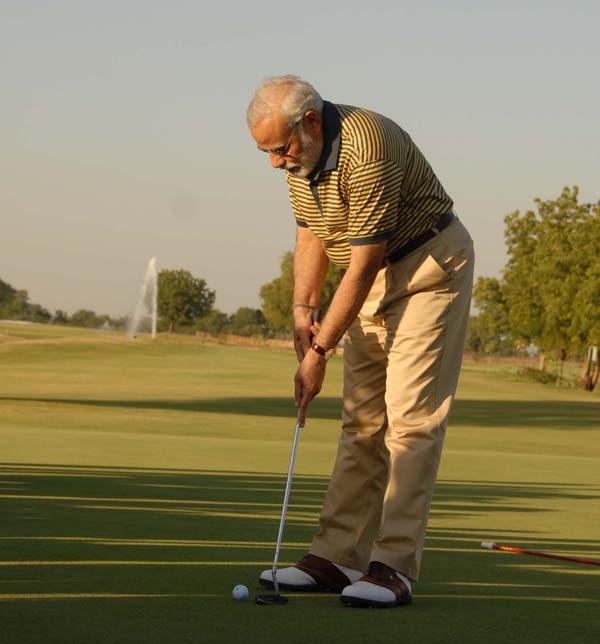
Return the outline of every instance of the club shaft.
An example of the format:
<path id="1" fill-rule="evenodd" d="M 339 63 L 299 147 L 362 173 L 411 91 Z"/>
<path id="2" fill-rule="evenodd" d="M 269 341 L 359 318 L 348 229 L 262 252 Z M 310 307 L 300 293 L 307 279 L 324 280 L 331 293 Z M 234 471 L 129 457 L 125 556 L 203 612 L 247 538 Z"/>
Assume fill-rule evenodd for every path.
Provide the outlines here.
<path id="1" fill-rule="evenodd" d="M 508 546 L 504 546 L 496 544 L 494 548 L 495 549 L 507 552 L 537 556 L 585 564 L 600 566 L 600 561 L 597 561 L 586 559 L 566 556 L 543 552 L 529 550 Z"/>
<path id="2" fill-rule="evenodd" d="M 285 523 L 290 494 L 294 468 L 297 448 L 301 427 L 299 420 L 296 421 L 295 431 L 292 446 L 289 466 L 285 490 L 279 527 L 273 564 L 272 571 L 274 587 L 275 592 L 279 594 L 279 585 L 277 579 L 277 571 L 281 546 L 282 542 Z"/>

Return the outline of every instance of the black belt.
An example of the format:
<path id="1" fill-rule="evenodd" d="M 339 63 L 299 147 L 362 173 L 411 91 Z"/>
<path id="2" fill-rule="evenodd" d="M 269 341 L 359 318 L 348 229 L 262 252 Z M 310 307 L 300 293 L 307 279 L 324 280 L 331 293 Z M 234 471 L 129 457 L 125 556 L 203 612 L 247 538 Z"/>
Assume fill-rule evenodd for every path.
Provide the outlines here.
<path id="1" fill-rule="evenodd" d="M 434 237 L 451 224 L 457 217 L 454 212 L 450 212 L 442 217 L 432 228 L 419 235 L 395 251 L 383 261 L 385 265 L 390 265 L 398 261 L 412 252 Z"/>

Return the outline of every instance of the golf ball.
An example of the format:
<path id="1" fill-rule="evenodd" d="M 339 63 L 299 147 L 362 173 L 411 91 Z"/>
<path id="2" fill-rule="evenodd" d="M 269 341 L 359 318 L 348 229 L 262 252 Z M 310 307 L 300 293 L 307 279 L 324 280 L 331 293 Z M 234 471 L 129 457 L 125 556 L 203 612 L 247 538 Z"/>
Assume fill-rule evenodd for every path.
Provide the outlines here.
<path id="1" fill-rule="evenodd" d="M 232 595 L 235 600 L 242 601 L 247 599 L 249 595 L 249 589 L 244 585 L 240 584 L 233 587 Z"/>

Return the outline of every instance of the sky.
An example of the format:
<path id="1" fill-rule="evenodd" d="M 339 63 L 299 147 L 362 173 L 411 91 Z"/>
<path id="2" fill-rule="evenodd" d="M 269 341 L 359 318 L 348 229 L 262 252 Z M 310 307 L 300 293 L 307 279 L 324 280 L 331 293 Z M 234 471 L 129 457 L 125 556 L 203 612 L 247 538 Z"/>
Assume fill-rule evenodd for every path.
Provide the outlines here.
<path id="1" fill-rule="evenodd" d="M 259 287 L 278 276 L 282 254 L 293 248 L 295 231 L 282 171 L 273 171 L 246 131 L 245 108 L 263 77 L 293 73 L 311 82 L 326 100 L 369 108 L 390 117 L 407 130 L 433 166 L 476 244 L 476 275 L 499 276 L 506 261 L 503 218 L 507 213 L 534 208 L 534 198 L 553 199 L 567 186 L 579 185 L 582 201 L 600 200 L 600 38 L 600 3 L 593 1 L 446 1 L 360 0 L 290 3 L 274 1 L 232 2 L 125 0 L 86 1 L 0 0 L 0 279 L 28 292 L 30 301 L 71 313 L 82 308 L 120 316 L 133 310 L 149 259 L 155 256 L 161 269 L 187 269 L 216 291 L 216 307 L 231 314 L 240 306 L 260 307 Z"/>

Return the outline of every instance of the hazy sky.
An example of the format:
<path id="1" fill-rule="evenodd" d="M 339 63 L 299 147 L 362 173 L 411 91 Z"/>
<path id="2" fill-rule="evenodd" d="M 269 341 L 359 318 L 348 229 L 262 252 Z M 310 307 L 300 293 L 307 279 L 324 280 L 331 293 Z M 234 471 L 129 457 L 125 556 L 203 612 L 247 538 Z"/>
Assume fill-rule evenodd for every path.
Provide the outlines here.
<path id="1" fill-rule="evenodd" d="M 51 310 L 90 308 L 100 313 L 123 314 L 132 311 L 149 257 L 156 256 L 161 268 L 186 268 L 217 291 L 217 307 L 230 313 L 240 306 L 259 306 L 259 287 L 278 275 L 281 255 L 294 246 L 294 228 L 282 173 L 271 170 L 265 156 L 257 152 L 245 126 L 245 108 L 260 78 L 292 72 L 312 82 L 327 100 L 370 108 L 394 119 L 408 131 L 431 162 L 476 242 L 477 275 L 498 275 L 505 262 L 503 215 L 532 207 L 534 197 L 553 198 L 567 185 L 579 185 L 584 201 L 600 199 L 600 38 L 600 3 L 593 1 L 410 1 L 233 2 L 122 0 L 0 0 L 0 277 Z"/>

